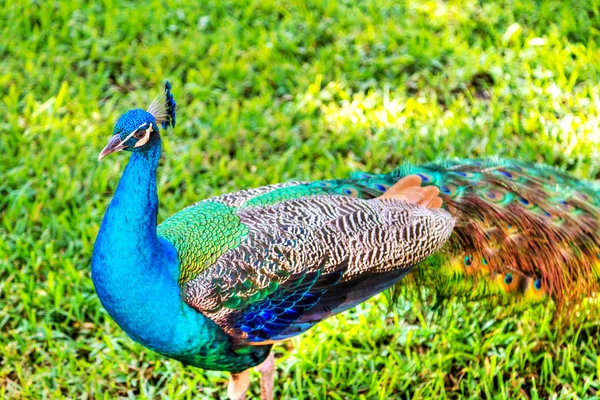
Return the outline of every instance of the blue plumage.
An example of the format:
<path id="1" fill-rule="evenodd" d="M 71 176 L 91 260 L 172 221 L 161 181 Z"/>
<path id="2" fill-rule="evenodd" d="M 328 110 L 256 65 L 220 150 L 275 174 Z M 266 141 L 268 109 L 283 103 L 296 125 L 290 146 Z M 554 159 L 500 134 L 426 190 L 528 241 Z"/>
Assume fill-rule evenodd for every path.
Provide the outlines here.
<path id="1" fill-rule="evenodd" d="M 249 342 L 256 342 L 274 340 L 281 340 L 289 336 L 285 332 L 300 317 L 312 309 L 319 301 L 326 290 L 313 287 L 321 275 L 321 269 L 310 274 L 304 274 L 293 277 L 268 297 L 261 301 L 248 305 L 240 314 L 244 316 L 234 322 L 234 327 L 245 333 Z M 341 276 L 340 270 L 335 273 L 335 280 L 339 280 Z M 329 279 L 330 285 L 333 280 Z"/>
<path id="2" fill-rule="evenodd" d="M 171 85 L 168 80 L 165 84 L 165 93 L 166 97 L 165 104 L 166 113 L 168 118 L 162 123 L 162 129 L 167 129 L 170 125 L 173 129 L 176 124 L 176 103 L 173 96 L 171 92 Z"/>

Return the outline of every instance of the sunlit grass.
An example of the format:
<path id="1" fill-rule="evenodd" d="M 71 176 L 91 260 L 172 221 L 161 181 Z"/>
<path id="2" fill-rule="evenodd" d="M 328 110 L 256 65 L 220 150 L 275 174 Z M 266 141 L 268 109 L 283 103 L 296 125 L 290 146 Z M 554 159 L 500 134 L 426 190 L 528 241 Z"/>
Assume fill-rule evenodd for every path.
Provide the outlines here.
<path id="1" fill-rule="evenodd" d="M 128 338 L 104 313 L 90 283 L 90 257 L 97 229 L 127 159 L 122 154 L 98 164 L 97 155 L 110 136 L 113 122 L 128 108 L 147 106 L 167 78 L 172 82 L 179 109 L 178 127 L 165 137 L 165 156 L 159 172 L 160 220 L 194 201 L 217 194 L 286 180 L 342 177 L 354 170 L 387 171 L 404 161 L 422 162 L 445 157 L 504 156 L 556 165 L 582 178 L 600 177 L 600 3 L 596 1 L 397 1 L 379 0 L 305 3 L 300 1 L 188 2 L 173 0 L 138 3 L 108 0 L 64 2 L 9 1 L 0 6 L 0 298 L 0 398 L 224 398 L 227 374 L 188 368 L 143 349 Z M 276 348 L 278 359 L 277 394 L 283 398 L 383 399 L 394 398 L 597 398 L 600 364 L 597 320 L 559 332 L 543 306 L 518 312 L 457 302 L 438 313 L 404 299 L 388 314 L 386 296 L 380 296 Z"/>

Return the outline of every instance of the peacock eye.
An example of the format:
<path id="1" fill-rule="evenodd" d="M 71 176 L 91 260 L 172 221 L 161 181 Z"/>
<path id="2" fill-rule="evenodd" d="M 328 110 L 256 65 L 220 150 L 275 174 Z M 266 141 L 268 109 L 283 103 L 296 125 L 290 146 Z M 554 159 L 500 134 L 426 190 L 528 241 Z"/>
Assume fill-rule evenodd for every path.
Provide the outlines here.
<path id="1" fill-rule="evenodd" d="M 146 133 L 146 131 L 142 130 L 138 130 L 134 135 L 135 138 L 140 139 L 144 137 Z"/>

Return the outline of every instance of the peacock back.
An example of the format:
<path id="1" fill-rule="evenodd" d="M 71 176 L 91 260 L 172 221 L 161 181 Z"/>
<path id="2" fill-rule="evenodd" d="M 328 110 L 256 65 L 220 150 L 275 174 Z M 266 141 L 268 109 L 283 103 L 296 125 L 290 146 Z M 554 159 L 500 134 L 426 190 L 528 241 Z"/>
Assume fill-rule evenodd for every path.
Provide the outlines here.
<path id="1" fill-rule="evenodd" d="M 269 343 L 299 334 L 325 318 L 343 311 L 391 286 L 409 273 L 414 265 L 441 246 L 440 238 L 449 235 L 449 240 L 434 259 L 435 268 L 427 273 L 435 290 L 446 295 L 467 294 L 472 297 L 505 294 L 537 299 L 551 297 L 560 304 L 592 292 L 597 286 L 600 242 L 599 218 L 600 188 L 594 183 L 577 180 L 553 168 L 510 160 L 489 159 L 441 161 L 423 165 L 406 164 L 387 174 L 356 173 L 346 179 L 286 183 L 237 192 L 199 202 L 173 215 L 158 226 L 158 234 L 175 245 L 180 261 L 179 283 L 184 301 L 211 319 L 242 344 Z M 416 173 L 425 185 L 438 186 L 447 213 L 404 204 L 411 209 L 408 214 L 378 198 L 403 177 Z M 408 237 L 418 238 L 409 248 L 398 245 Z M 408 215 L 426 216 L 422 222 L 407 221 Z M 472 283 L 478 280 L 484 282 L 484 286 Z M 412 267 L 398 269 L 398 264 Z"/>

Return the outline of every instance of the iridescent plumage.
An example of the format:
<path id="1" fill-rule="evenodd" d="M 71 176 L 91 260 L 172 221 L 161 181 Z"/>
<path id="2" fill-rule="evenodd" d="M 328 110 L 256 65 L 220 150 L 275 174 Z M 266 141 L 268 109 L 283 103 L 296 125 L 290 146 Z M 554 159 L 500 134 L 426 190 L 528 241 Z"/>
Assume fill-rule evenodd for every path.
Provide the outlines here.
<path id="1" fill-rule="evenodd" d="M 422 166 L 405 165 L 396 172 L 397 177 L 415 173 L 421 175 L 425 184 L 438 186 L 446 208 L 457 221 L 454 232 L 444 250 L 437 258 L 439 279 L 433 289 L 445 296 L 459 294 L 474 298 L 501 293 L 506 293 L 538 299 L 550 296 L 561 306 L 569 302 L 577 302 L 597 290 L 599 272 L 598 257 L 600 246 L 600 186 L 594 183 L 575 179 L 556 169 L 543 165 L 534 165 L 512 160 L 489 159 L 485 160 L 457 160 L 443 161 Z M 474 284 L 479 280 L 483 285 Z"/>
<path id="2" fill-rule="evenodd" d="M 100 228 L 94 251 L 92 274 L 99 297 L 111 316 L 133 339 L 165 355 L 202 368 L 241 372 L 266 360 L 272 343 L 300 334 L 322 320 L 343 311 L 392 286 L 407 275 L 423 279 L 407 279 L 407 283 L 424 285 L 443 296 L 484 297 L 504 293 L 518 297 L 553 298 L 559 305 L 578 301 L 597 289 L 600 240 L 599 218 L 600 188 L 594 183 L 579 181 L 549 167 L 532 165 L 510 160 L 451 160 L 416 166 L 406 164 L 387 174 L 354 173 L 350 178 L 310 182 L 294 182 L 241 191 L 202 201 L 178 212 L 157 226 L 156 170 L 161 153 L 160 127 L 175 126 L 175 102 L 167 83 L 164 95 L 147 110 L 131 110 L 118 121 L 113 136 L 99 158 L 121 150 L 134 152 Z M 415 267 L 437 251 L 431 263 Z"/>

